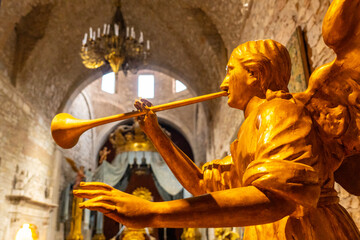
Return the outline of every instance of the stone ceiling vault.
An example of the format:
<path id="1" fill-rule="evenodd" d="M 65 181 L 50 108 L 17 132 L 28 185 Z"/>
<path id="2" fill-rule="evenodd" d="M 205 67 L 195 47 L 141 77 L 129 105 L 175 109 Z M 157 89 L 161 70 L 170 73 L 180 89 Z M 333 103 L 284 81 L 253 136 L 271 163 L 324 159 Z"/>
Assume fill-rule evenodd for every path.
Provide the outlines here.
<path id="1" fill-rule="evenodd" d="M 86 69 L 82 64 L 79 55 L 81 40 L 90 27 L 96 28 L 101 27 L 105 23 L 110 23 L 115 11 L 114 0 L 79 0 L 75 1 L 65 0 L 27 0 L 21 1 L 3 0 L 0 11 L 0 63 L 0 68 L 9 74 L 14 71 L 16 86 L 27 98 L 31 100 L 32 104 L 50 118 L 57 112 L 74 90 L 93 75 L 99 75 L 99 71 Z M 180 78 L 199 95 L 216 91 L 225 73 L 225 67 L 229 53 L 238 43 L 233 39 L 240 39 L 244 16 L 242 1 L 214 0 L 215 1 L 194 0 L 122 0 L 122 12 L 127 26 L 134 26 L 137 31 L 142 30 L 145 38 L 151 40 L 152 55 L 147 67 L 151 69 L 165 69 L 169 74 Z M 40 6 L 51 6 L 50 12 L 42 25 L 46 29 L 40 29 L 44 33 L 27 52 L 20 67 L 15 67 L 16 39 L 20 39 L 14 27 L 31 16 L 31 11 Z M 27 46 L 27 42 L 23 39 L 22 46 Z"/>

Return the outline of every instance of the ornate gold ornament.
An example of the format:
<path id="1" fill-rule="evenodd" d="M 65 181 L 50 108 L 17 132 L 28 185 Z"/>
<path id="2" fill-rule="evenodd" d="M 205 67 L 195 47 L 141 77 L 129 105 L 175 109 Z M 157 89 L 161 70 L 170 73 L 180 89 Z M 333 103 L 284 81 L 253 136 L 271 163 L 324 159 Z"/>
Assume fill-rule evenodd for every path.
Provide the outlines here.
<path id="1" fill-rule="evenodd" d="M 232 232 L 232 228 L 215 228 L 214 230 L 214 234 L 216 238 L 216 240 L 240 240 L 240 238 L 239 234 L 233 231 Z"/>
<path id="2" fill-rule="evenodd" d="M 140 36 L 137 41 L 134 28 L 126 27 L 121 11 L 121 6 L 119 1 L 112 24 L 104 24 L 103 29 L 98 28 L 96 32 L 90 26 L 89 33 L 85 33 L 80 54 L 84 66 L 90 69 L 95 69 L 100 67 L 106 63 L 108 63 L 114 73 L 118 73 L 119 70 L 122 70 L 126 76 L 128 70 L 136 74 L 139 66 L 146 64 L 146 60 L 150 55 L 150 42 L 148 39 L 145 46 L 142 32 L 140 32 Z"/>
<path id="3" fill-rule="evenodd" d="M 181 236 L 181 240 L 201 240 L 201 235 L 197 228 L 185 228 L 184 227 L 183 232 Z"/>
<path id="4" fill-rule="evenodd" d="M 139 187 L 135 189 L 132 193 L 133 195 L 146 200 L 151 201 L 153 200 L 153 198 L 152 194 L 147 188 L 143 187 Z"/>
<path id="5" fill-rule="evenodd" d="M 131 126 L 120 126 L 110 135 L 109 140 L 112 144 L 114 149 L 116 149 L 116 153 L 135 151 L 147 151 L 156 152 L 156 150 L 152 143 L 143 132 L 137 123 L 136 123 Z"/>
<path id="6" fill-rule="evenodd" d="M 145 240 L 145 235 L 146 233 L 144 229 L 135 229 L 131 228 L 124 230 L 124 231 L 123 235 L 122 240 Z"/>

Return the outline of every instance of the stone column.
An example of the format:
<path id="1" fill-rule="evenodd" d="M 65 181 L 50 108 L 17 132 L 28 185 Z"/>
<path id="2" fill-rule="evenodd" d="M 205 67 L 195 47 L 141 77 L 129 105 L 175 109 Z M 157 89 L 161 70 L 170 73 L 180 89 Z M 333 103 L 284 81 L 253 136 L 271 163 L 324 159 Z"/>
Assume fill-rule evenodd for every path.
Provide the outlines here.
<path id="1" fill-rule="evenodd" d="M 55 150 L 53 155 L 54 157 L 54 164 L 52 176 L 52 179 L 50 179 L 50 189 L 50 198 L 52 203 L 54 204 L 58 204 L 60 199 L 59 194 L 59 189 L 60 185 L 59 181 L 61 172 L 61 167 L 62 153 L 59 148 L 59 147 L 55 146 Z M 56 239 L 57 234 L 56 231 L 56 224 L 58 217 L 58 210 L 57 212 L 58 205 L 55 209 L 51 210 L 50 217 L 49 230 L 47 235 L 47 239 Z"/>

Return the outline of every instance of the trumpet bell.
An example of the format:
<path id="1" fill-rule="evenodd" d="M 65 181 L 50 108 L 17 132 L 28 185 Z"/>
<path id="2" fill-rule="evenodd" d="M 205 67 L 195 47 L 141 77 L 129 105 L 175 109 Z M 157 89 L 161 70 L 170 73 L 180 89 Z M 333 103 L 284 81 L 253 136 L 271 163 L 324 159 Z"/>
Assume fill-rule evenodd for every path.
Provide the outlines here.
<path id="1" fill-rule="evenodd" d="M 55 116 L 52 121 L 51 126 L 51 130 L 52 136 L 55 142 L 61 147 L 65 149 L 68 149 L 74 147 L 77 143 L 81 134 L 88 129 L 86 126 L 82 126 L 81 123 L 84 122 L 79 119 L 75 118 L 71 115 L 67 113 L 60 113 Z M 72 127 L 71 129 L 67 126 L 71 125 Z"/>

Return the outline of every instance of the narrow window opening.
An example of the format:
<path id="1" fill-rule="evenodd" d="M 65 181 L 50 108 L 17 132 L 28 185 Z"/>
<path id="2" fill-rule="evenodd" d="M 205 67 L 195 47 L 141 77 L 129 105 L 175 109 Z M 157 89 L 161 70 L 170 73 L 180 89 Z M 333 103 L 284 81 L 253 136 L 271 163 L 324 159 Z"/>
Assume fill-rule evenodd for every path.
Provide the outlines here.
<path id="1" fill-rule="evenodd" d="M 138 97 L 145 98 L 154 98 L 154 75 L 139 75 L 138 78 Z"/>
<path id="2" fill-rule="evenodd" d="M 113 94 L 115 93 L 115 73 L 113 72 L 106 74 L 102 76 L 101 86 L 101 90 L 108 93 Z"/>
<path id="3" fill-rule="evenodd" d="M 176 93 L 181 92 L 187 89 L 187 88 L 181 81 L 177 80 L 175 80 L 175 91 Z"/>

